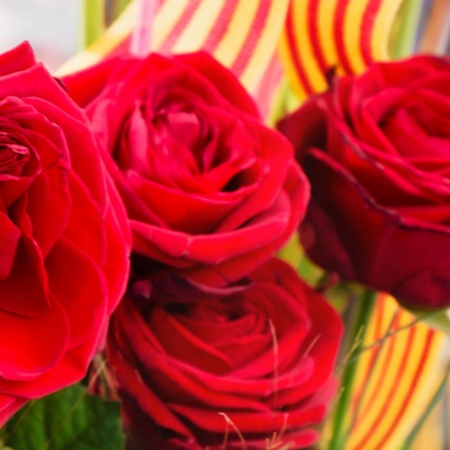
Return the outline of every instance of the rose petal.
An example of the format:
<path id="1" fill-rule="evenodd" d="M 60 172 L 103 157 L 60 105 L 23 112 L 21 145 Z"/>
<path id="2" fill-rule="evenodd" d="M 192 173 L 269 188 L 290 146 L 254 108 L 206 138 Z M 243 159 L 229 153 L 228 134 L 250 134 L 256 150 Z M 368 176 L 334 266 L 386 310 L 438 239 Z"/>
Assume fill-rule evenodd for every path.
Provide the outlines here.
<path id="1" fill-rule="evenodd" d="M 34 378 L 55 366 L 62 357 L 66 349 L 68 343 L 70 330 L 69 323 L 64 310 L 55 302 L 51 310 L 41 316 L 25 318 L 0 310 L 0 321 L 2 325 L 2 339 L 0 343 L 0 376 L 12 380 L 25 380 Z"/>
<path id="2" fill-rule="evenodd" d="M 28 317 L 36 317 L 47 313 L 51 308 L 51 304 L 48 293 L 48 281 L 41 255 L 35 243 L 28 238 L 22 236 L 19 242 L 16 250 L 14 263 L 8 277 L 0 282 L 0 309 L 6 311 Z"/>
<path id="3" fill-rule="evenodd" d="M 105 281 L 98 267 L 96 267 L 91 259 L 67 239 L 61 238 L 54 246 L 46 259 L 46 266 L 49 277 L 49 287 L 55 299 L 66 312 L 69 319 L 71 331 L 69 349 L 94 336 L 92 340 L 96 340 L 105 320 L 105 315 L 108 299 Z"/>
<path id="4" fill-rule="evenodd" d="M 316 184 L 313 179 L 314 197 L 302 228 L 302 242 L 313 260 L 320 260 L 322 266 L 330 270 L 339 270 L 340 274 L 349 279 L 357 279 L 366 284 L 382 290 L 388 290 L 399 299 L 405 298 L 410 305 L 420 305 L 425 291 L 429 300 L 428 307 L 443 307 L 448 301 L 448 292 L 450 284 L 450 262 L 443 243 L 450 237 L 448 233 L 438 229 L 434 230 L 410 219 L 408 223 L 393 210 L 382 207 L 374 202 L 367 192 L 340 165 L 318 151 L 308 162 L 317 178 L 329 180 L 327 186 Z M 346 199 L 347 211 L 337 199 Z M 322 242 L 326 251 L 321 250 L 318 242 Z M 358 221 L 353 220 L 354 214 L 360 217 Z M 429 276 L 434 270 L 439 276 Z M 408 260 L 407 267 L 401 262 Z"/>
<path id="5" fill-rule="evenodd" d="M 3 280 L 10 274 L 15 258 L 21 234 L 19 229 L 14 225 L 6 214 L 0 212 L 0 228 L 2 232 L 0 239 L 0 253 L 2 256 L 0 260 L 0 279 Z"/>

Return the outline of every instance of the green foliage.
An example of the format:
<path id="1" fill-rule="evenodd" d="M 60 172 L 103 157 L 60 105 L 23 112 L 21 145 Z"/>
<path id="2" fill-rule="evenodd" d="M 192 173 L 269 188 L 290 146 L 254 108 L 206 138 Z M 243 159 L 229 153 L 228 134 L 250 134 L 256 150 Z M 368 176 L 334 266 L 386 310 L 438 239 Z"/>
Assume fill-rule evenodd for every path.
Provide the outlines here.
<path id="1" fill-rule="evenodd" d="M 449 335 L 450 335 L 450 308 L 437 311 L 426 312 L 418 315 L 418 318 L 428 322 L 426 323 L 436 329 L 443 331 Z"/>
<path id="2" fill-rule="evenodd" d="M 20 411 L 5 426 L 2 431 L 2 438 L 0 442 L 0 450 L 5 450 L 4 446 L 16 450 L 121 450 L 124 446 L 124 437 L 121 430 L 120 413 L 120 405 L 116 402 L 105 401 L 99 398 L 87 394 L 85 388 L 80 385 L 75 385 L 40 400 L 31 402 Z"/>

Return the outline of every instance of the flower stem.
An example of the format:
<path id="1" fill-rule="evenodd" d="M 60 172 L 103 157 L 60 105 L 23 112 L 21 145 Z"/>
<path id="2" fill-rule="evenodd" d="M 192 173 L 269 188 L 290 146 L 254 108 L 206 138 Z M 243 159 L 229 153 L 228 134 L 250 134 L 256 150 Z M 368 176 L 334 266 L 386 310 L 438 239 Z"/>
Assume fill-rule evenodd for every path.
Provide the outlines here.
<path id="1" fill-rule="evenodd" d="M 355 376 L 361 348 L 363 347 L 363 340 L 371 315 L 377 294 L 377 291 L 366 290 L 361 298 L 358 302 L 355 322 L 349 342 L 349 350 L 351 353 L 348 361 L 343 371 L 341 381 L 342 392 L 335 409 L 333 431 L 329 446 L 329 450 L 342 450 L 345 446 L 345 441 L 347 437 L 348 431 L 345 427 L 346 417 L 349 407 L 352 393 L 352 389 Z"/>
<path id="2" fill-rule="evenodd" d="M 86 47 L 102 35 L 105 29 L 105 0 L 83 0 L 83 47 Z"/>

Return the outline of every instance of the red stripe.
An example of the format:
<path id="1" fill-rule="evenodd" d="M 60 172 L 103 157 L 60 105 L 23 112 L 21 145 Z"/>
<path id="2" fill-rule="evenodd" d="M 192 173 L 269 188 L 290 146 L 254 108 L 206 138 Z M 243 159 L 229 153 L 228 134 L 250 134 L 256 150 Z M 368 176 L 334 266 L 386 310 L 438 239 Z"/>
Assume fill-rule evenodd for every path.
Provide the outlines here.
<path id="1" fill-rule="evenodd" d="M 389 338 L 388 342 L 388 346 L 383 360 L 381 361 L 383 365 L 380 372 L 382 374 L 387 373 L 395 347 L 396 336 Z M 364 403 L 366 403 L 365 407 L 358 416 L 354 422 L 356 423 L 362 422 L 367 414 L 371 415 L 370 414 L 372 405 L 378 395 L 378 390 L 373 388 L 370 398 Z M 392 330 L 395 330 L 398 326 L 400 316 L 396 311 L 394 318 L 392 322 Z M 377 363 L 379 360 L 377 358 Z"/>
<path id="2" fill-rule="evenodd" d="M 350 429 L 353 429 L 360 420 L 359 412 L 361 407 L 361 403 L 363 399 L 365 391 L 370 381 L 370 379 L 373 373 L 381 351 L 386 341 L 383 341 L 374 348 L 370 350 L 370 358 L 366 366 L 365 374 L 363 378 L 364 382 L 361 387 L 359 392 L 355 394 L 353 402 L 354 406 L 353 419 Z M 384 313 L 386 306 L 386 296 L 378 296 L 376 308 L 374 322 L 373 338 L 370 342 L 367 338 L 368 345 L 372 342 L 376 342 L 383 338 L 382 331 L 382 325 Z M 392 323 L 386 333 L 390 333 L 395 322 L 397 320 L 395 315 Z"/>
<path id="3" fill-rule="evenodd" d="M 254 50 L 257 46 L 260 38 L 265 28 L 267 19 L 272 8 L 276 9 L 276 6 L 272 0 L 260 1 L 256 15 L 252 19 L 252 25 L 247 35 L 247 38 L 237 57 L 230 68 L 235 75 L 240 76 L 244 71 L 246 67 L 253 55 Z"/>
<path id="4" fill-rule="evenodd" d="M 339 0 L 337 4 L 335 12 L 334 25 L 334 35 L 339 61 L 343 68 L 346 73 L 352 73 L 352 69 L 349 61 L 347 57 L 346 48 L 344 39 L 345 23 L 345 17 L 347 10 L 348 5 L 350 0 Z"/>
<path id="5" fill-rule="evenodd" d="M 417 386 L 418 382 L 429 352 L 432 342 L 434 334 L 434 330 L 428 330 L 425 346 L 423 350 L 419 365 L 415 373 L 408 392 L 414 392 Z M 390 427 L 380 444 L 378 445 L 378 449 L 383 449 L 383 446 L 389 437 L 391 436 L 395 429 L 405 410 L 407 409 L 410 397 L 406 396 L 404 400 L 401 407 L 396 416 L 394 420 L 390 425 Z M 412 344 L 410 344 L 409 348 L 412 348 Z"/>
<path id="6" fill-rule="evenodd" d="M 314 91 L 305 72 L 301 61 L 299 57 L 298 48 L 296 45 L 295 32 L 294 28 L 293 19 L 294 12 L 293 3 L 291 3 L 290 10 L 288 11 L 286 24 L 285 31 L 288 44 L 287 46 L 291 57 L 292 63 L 294 66 L 297 75 L 301 84 L 308 95 L 312 94 Z"/>
<path id="7" fill-rule="evenodd" d="M 202 1 L 203 0 L 190 0 L 186 7 L 169 34 L 162 44 L 161 47 L 157 50 L 163 53 L 168 53 L 176 43 L 180 35 L 188 25 L 188 24 L 194 15 Z"/>
<path id="8" fill-rule="evenodd" d="M 229 27 L 232 18 L 239 0 L 226 0 L 223 4 L 219 13 L 218 18 L 210 31 L 206 40 L 202 48 L 212 53 L 216 47 L 220 42 L 227 31 Z"/>
<path id="9" fill-rule="evenodd" d="M 309 35 L 313 53 L 316 59 L 321 72 L 324 74 L 329 70 L 329 66 L 325 58 L 323 50 L 320 41 L 320 36 L 318 24 L 318 14 L 320 1 L 314 0 L 309 0 L 307 7 L 308 11 L 308 17 Z"/>
<path id="10" fill-rule="evenodd" d="M 414 337 L 416 330 L 415 326 L 409 330 L 408 345 L 405 352 L 403 354 L 402 359 L 400 364 L 400 368 L 399 372 L 395 378 L 385 399 L 385 402 L 371 428 L 361 440 L 359 444 L 355 445 L 354 450 L 363 449 L 367 448 L 366 445 L 372 434 L 374 430 L 378 428 L 380 424 L 383 420 L 387 410 L 389 410 L 391 403 L 393 398 L 395 398 L 395 394 L 402 379 L 402 372 L 407 364 L 413 345 L 414 341 Z M 389 365 L 390 360 L 386 357 L 386 361 Z M 377 433 L 375 430 L 375 437 Z M 382 373 L 388 373 L 383 371 Z"/>
<path id="11" fill-rule="evenodd" d="M 380 7 L 382 2 L 381 0 L 370 0 L 367 6 L 362 19 L 361 29 L 361 33 L 360 48 L 365 64 L 369 65 L 373 63 L 373 57 L 371 47 L 371 39 L 376 18 Z"/>

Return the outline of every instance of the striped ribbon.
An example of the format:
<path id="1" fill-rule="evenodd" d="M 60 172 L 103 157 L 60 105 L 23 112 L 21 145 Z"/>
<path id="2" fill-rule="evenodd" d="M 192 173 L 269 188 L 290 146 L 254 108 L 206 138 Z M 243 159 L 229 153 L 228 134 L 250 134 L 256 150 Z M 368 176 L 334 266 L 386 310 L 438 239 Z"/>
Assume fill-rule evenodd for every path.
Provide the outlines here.
<path id="1" fill-rule="evenodd" d="M 281 39 L 280 52 L 286 71 L 293 88 L 300 98 L 304 98 L 313 93 L 326 90 L 328 75 L 335 71 L 339 73 L 360 73 L 374 61 L 387 60 L 389 37 L 394 20 L 403 0 L 292 0 L 288 11 L 285 29 Z"/>
<path id="2" fill-rule="evenodd" d="M 212 54 L 223 64 L 229 68 L 238 76 L 245 87 L 253 93 L 261 89 L 261 84 L 271 88 L 279 82 L 279 76 L 273 81 L 273 68 L 267 70 L 274 61 L 278 42 L 283 29 L 290 0 L 158 0 L 156 7 L 152 40 L 152 50 L 162 53 L 183 53 L 202 49 Z M 84 68 L 97 62 L 109 55 L 128 49 L 130 45 L 130 38 L 133 28 L 137 22 L 138 2 L 134 0 L 98 41 L 84 51 L 75 56 L 58 71 L 58 75 L 66 74 Z M 271 84 L 267 86 L 268 80 L 272 80 Z"/>
<path id="3" fill-rule="evenodd" d="M 427 324 L 421 322 L 411 326 L 415 316 L 397 305 L 393 298 L 383 295 L 377 301 L 377 305 L 366 335 L 364 346 L 369 349 L 362 354 L 355 383 L 355 393 L 350 413 L 352 425 L 351 432 L 345 450 L 387 450 L 400 448 L 411 429 L 424 412 L 442 377 L 442 370 L 445 363 L 444 353 L 449 338 L 442 332 L 431 329 Z"/>

